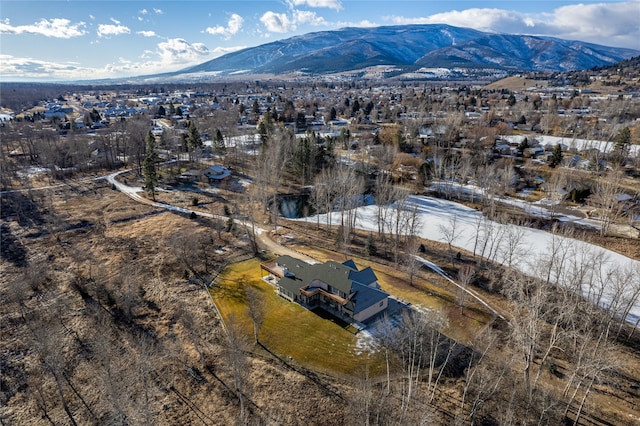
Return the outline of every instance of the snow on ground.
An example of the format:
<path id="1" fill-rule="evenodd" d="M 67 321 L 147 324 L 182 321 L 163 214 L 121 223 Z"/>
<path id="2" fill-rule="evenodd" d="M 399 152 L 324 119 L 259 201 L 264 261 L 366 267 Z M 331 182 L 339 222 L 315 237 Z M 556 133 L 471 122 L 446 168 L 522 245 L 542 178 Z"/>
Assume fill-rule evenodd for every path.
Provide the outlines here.
<path id="1" fill-rule="evenodd" d="M 514 267 L 524 273 L 546 279 L 549 265 L 552 264 L 550 276 L 553 281 L 582 292 L 584 296 L 595 303 L 605 306 L 624 304 L 640 287 L 640 262 L 595 245 L 540 230 L 511 225 L 505 225 L 485 219 L 482 213 L 458 203 L 426 196 L 414 196 L 409 198 L 408 209 L 415 209 L 420 221 L 418 233 L 420 237 L 436 241 L 447 242 L 442 230 L 450 229 L 455 220 L 455 238 L 452 245 L 476 253 L 500 263 Z M 377 231 L 378 206 L 368 205 L 357 209 L 356 226 L 364 230 Z M 636 300 L 631 307 L 626 319 L 633 324 L 640 320 L 640 304 Z M 630 278 L 623 292 L 616 292 L 625 274 Z M 392 205 L 383 207 L 388 212 L 392 222 L 396 210 Z M 334 224 L 340 223 L 340 213 L 332 213 L 331 219 Z M 317 218 L 313 216 L 299 220 L 315 222 Z M 329 216 L 325 214 L 320 216 L 320 221 L 326 223 Z M 549 261 L 555 251 L 555 262 Z M 564 264 L 557 264 L 562 257 Z M 583 277 L 580 282 L 576 277 Z"/>
<path id="2" fill-rule="evenodd" d="M 614 142 L 566 137 L 562 137 L 534 134 L 530 134 L 528 135 L 513 135 L 505 136 L 502 138 L 514 143 L 520 143 L 526 137 L 530 140 L 536 139 L 542 146 L 553 146 L 560 144 L 563 148 L 563 150 L 582 151 L 589 149 L 596 149 L 602 153 L 606 153 L 610 151 L 614 148 Z M 635 156 L 640 155 L 640 145 L 630 145 L 630 155 Z"/>
<path id="3" fill-rule="evenodd" d="M 598 221 L 574 215 L 561 214 L 550 211 L 548 208 L 560 203 L 546 198 L 533 203 L 525 200 L 511 197 L 493 196 L 498 203 L 510 205 L 521 209 L 533 217 L 538 217 L 547 219 L 554 218 L 561 222 L 568 222 L 599 230 L 601 229 L 601 225 Z M 462 184 L 455 182 L 451 182 L 435 181 L 428 189 L 434 191 L 446 192 L 471 199 L 482 200 L 485 194 L 481 187 L 470 184 Z"/>

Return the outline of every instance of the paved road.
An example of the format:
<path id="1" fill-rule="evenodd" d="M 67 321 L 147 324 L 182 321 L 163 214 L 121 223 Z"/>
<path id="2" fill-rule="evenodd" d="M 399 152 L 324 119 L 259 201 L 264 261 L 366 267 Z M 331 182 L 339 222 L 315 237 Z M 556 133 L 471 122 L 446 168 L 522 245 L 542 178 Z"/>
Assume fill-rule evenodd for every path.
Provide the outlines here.
<path id="1" fill-rule="evenodd" d="M 193 213 L 199 216 L 223 220 L 227 220 L 226 216 L 216 215 L 210 213 L 192 210 L 168 204 L 155 202 L 144 197 L 139 193 L 144 192 L 144 188 L 137 186 L 133 187 L 125 184 L 117 180 L 117 176 L 130 170 L 123 170 L 105 176 L 108 182 L 121 192 L 138 202 L 156 207 L 189 215 Z M 317 263 L 317 260 L 279 244 L 269 237 L 271 232 L 254 224 L 255 234 L 260 247 L 263 249 L 276 255 L 287 255 L 304 260 L 310 263 Z M 243 220 L 236 221 L 248 229 L 252 227 L 251 223 Z"/>

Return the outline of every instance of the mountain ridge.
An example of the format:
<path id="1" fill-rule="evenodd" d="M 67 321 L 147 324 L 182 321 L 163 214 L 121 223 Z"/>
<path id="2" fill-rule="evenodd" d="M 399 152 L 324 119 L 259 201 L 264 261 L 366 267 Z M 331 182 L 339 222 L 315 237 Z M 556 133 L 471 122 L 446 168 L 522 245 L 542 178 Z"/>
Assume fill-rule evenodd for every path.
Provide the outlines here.
<path id="1" fill-rule="evenodd" d="M 317 75 L 354 71 L 381 65 L 392 66 L 410 72 L 422 68 L 436 67 L 449 68 L 491 69 L 511 71 L 570 71 L 608 65 L 640 54 L 637 50 L 604 46 L 578 41 L 539 36 L 490 33 L 442 24 L 426 24 L 357 28 L 346 27 L 338 30 L 309 33 L 240 50 L 176 72 L 165 74 L 174 76 L 202 73 L 210 73 L 218 76 L 297 73 Z"/>

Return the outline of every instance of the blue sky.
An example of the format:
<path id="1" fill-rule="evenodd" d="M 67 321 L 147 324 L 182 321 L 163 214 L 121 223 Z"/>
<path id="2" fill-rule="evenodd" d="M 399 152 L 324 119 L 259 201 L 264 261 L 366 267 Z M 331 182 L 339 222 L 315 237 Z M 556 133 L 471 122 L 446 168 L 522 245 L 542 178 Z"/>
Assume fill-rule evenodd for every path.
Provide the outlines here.
<path id="1" fill-rule="evenodd" d="M 60 1 L 0 0 L 0 81 L 53 80 L 70 80 L 119 77 L 149 74 L 177 70 L 215 58 L 229 52 L 309 32 L 330 30 L 348 26 L 371 26 L 428 23 L 441 23 L 493 32 L 544 35 L 591 42 L 611 46 L 640 49 L 640 0 L 620 1 L 588 1 L 577 2 L 548 0 L 474 1 L 366 0 L 183 1 L 179 0 L 161 1 Z"/>

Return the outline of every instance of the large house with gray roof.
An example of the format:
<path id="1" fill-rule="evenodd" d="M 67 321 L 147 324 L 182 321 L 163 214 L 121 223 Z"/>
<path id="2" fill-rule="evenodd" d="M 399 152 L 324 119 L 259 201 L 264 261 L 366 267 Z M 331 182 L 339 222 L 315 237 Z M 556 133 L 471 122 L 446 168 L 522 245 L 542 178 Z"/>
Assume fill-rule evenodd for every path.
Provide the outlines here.
<path id="1" fill-rule="evenodd" d="M 320 264 L 311 264 L 290 256 L 281 256 L 273 261 L 261 264 L 261 269 L 267 272 L 276 286 L 279 295 L 293 302 L 297 302 L 311 309 L 320 308 L 345 321 L 362 323 L 387 310 L 389 294 L 380 289 L 375 272 L 369 267 L 359 270 L 352 260 L 341 263 L 330 261 Z"/>

